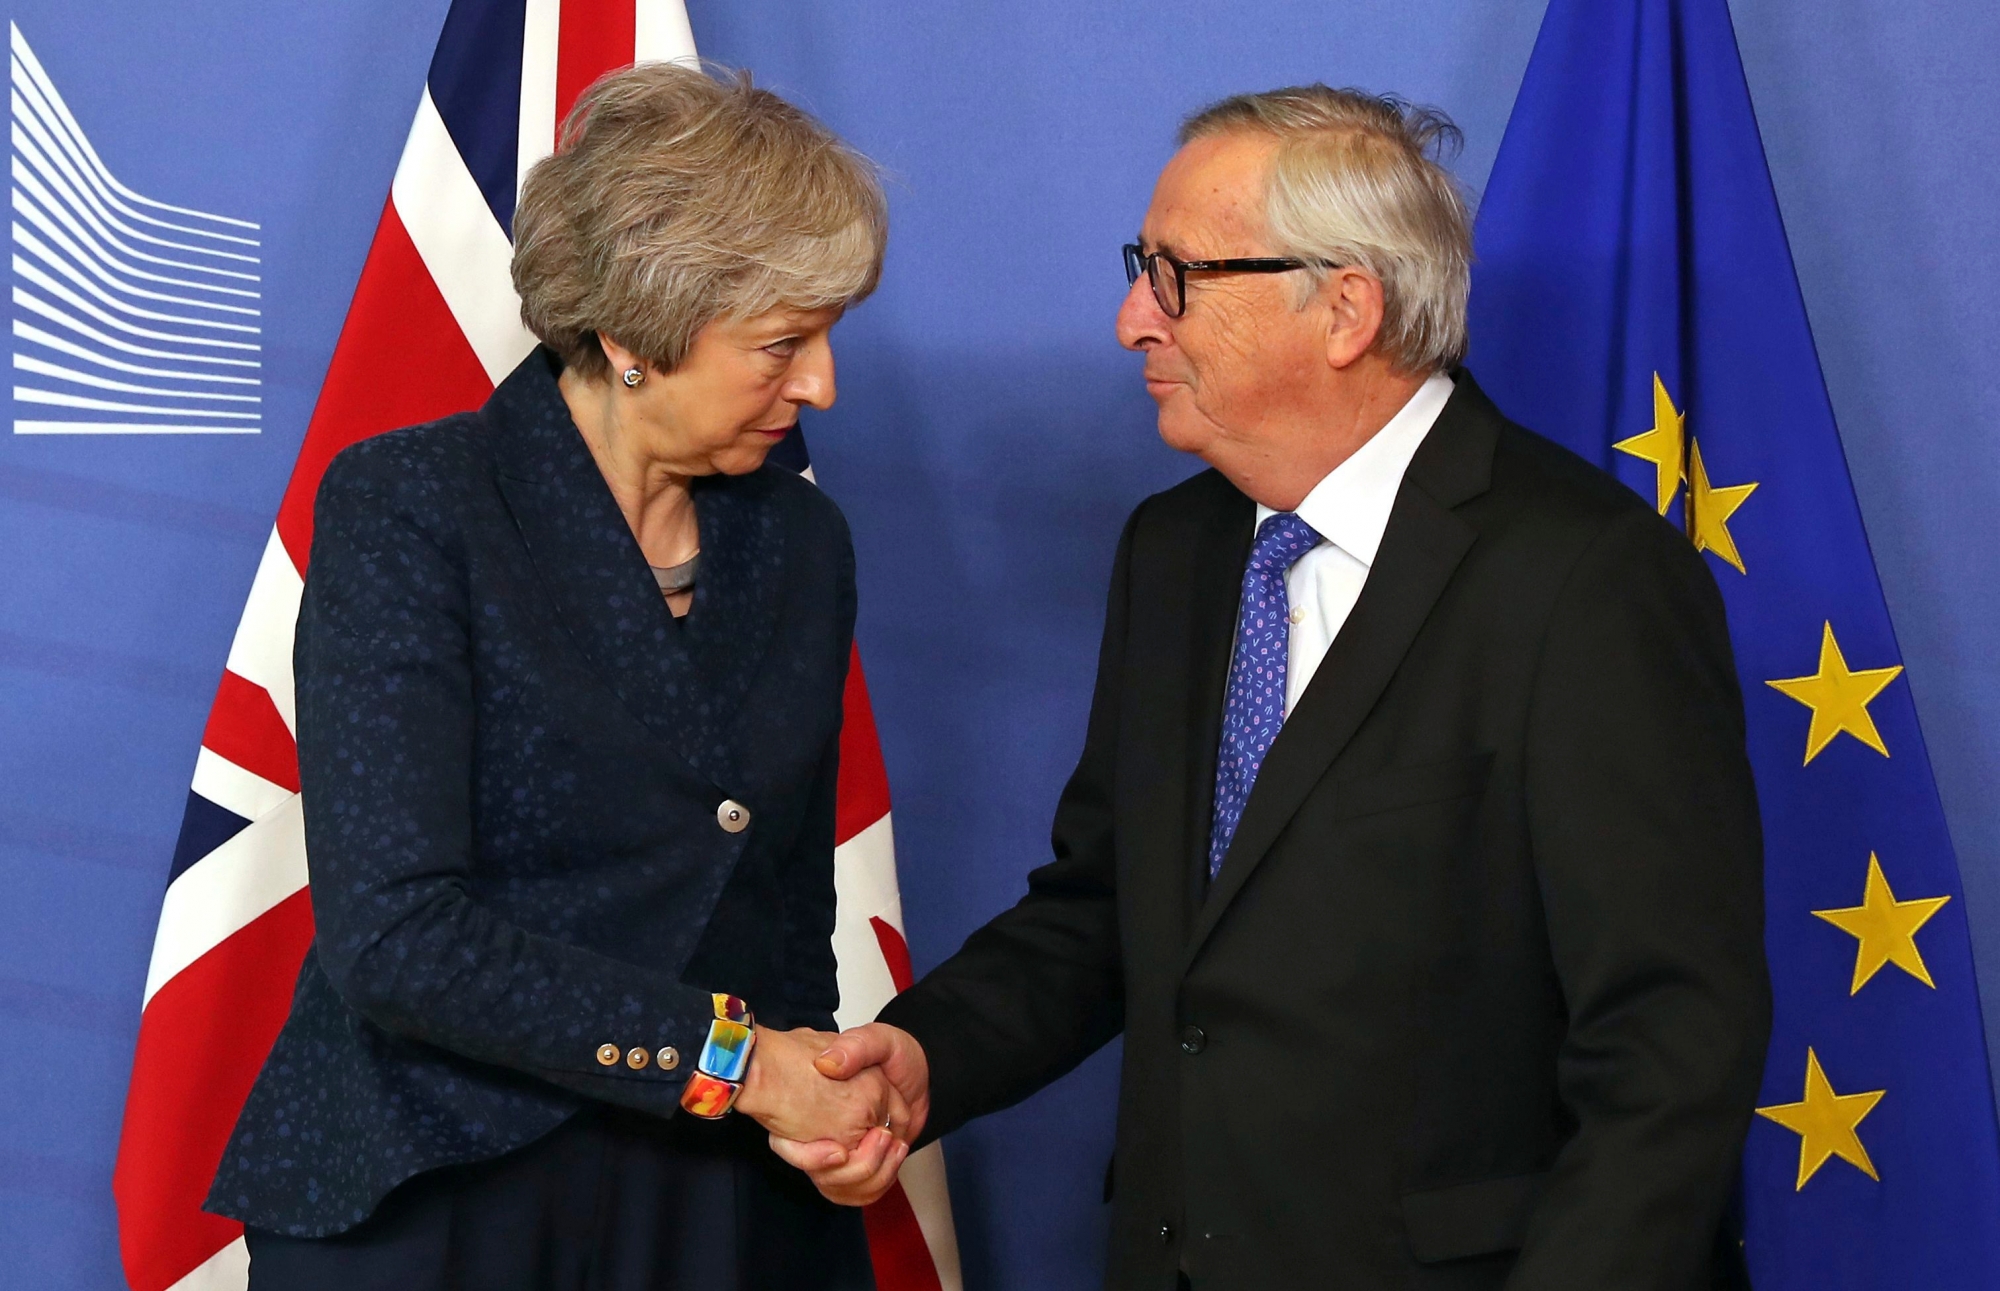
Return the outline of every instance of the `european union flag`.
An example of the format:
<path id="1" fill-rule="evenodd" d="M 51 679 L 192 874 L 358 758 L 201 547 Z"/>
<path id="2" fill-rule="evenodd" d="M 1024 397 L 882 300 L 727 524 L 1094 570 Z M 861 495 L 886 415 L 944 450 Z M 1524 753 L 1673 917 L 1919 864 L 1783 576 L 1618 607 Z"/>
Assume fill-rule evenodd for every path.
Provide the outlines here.
<path id="1" fill-rule="evenodd" d="M 1618 475 L 1685 529 L 1723 586 L 1744 693 L 1767 846 L 1767 941 L 1777 1010 L 1759 1106 L 1746 1143 L 1742 1183 L 1745 1254 L 1757 1290 L 1852 1288 L 1946 1291 L 2000 1286 L 2000 1147 L 1956 862 L 1825 390 L 1724 0 L 1552 0 L 1481 208 L 1473 301 L 1473 370 L 1503 410 Z"/>

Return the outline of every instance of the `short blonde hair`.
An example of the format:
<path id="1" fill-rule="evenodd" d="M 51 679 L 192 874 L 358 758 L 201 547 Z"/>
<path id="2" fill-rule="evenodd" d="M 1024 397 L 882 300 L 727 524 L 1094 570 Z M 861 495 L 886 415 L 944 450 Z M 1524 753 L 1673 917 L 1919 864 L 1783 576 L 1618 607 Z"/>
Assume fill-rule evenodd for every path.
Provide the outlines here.
<path id="1" fill-rule="evenodd" d="M 751 83 L 749 74 L 649 62 L 606 74 L 583 94 L 563 125 L 557 149 L 529 171 L 515 214 L 512 274 L 525 326 L 582 375 L 600 377 L 609 367 L 596 335 L 600 330 L 666 372 L 682 363 L 697 333 L 714 319 L 750 317 L 778 306 L 812 309 L 847 305 L 868 295 L 878 282 L 887 232 L 886 203 L 872 164 L 803 111 Z"/>
<path id="2" fill-rule="evenodd" d="M 1384 318 L 1377 344 L 1400 368 L 1415 372 L 1443 371 L 1463 360 L 1467 345 L 1466 315 L 1472 248 L 1470 207 L 1456 180 L 1440 162 L 1460 147 L 1463 135 L 1444 113 L 1395 98 L 1317 84 L 1230 97 L 1204 109 L 1183 123 L 1180 142 L 1228 132 L 1251 131 L 1275 135 L 1280 143 L 1266 194 L 1266 220 L 1275 253 L 1314 262 L 1301 305 L 1325 279 L 1325 265 L 1356 266 L 1375 276 L 1384 286 Z"/>

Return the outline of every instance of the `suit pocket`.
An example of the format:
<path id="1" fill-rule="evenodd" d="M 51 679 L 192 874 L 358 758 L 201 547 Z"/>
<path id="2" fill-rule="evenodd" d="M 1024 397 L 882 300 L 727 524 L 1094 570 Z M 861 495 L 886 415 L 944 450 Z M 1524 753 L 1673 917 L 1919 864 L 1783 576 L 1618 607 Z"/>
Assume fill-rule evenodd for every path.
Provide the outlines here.
<path id="1" fill-rule="evenodd" d="M 1401 1200 L 1412 1253 L 1420 1263 L 1434 1263 L 1518 1249 L 1523 1243 L 1530 1218 L 1547 1184 L 1546 1172 L 1488 1180 L 1407 1194 Z"/>
<path id="2" fill-rule="evenodd" d="M 1330 785 L 1332 820 L 1342 820 L 1474 795 L 1484 790 L 1494 761 L 1492 752 L 1481 752 L 1469 756 L 1387 769 L 1346 780 L 1335 779 Z"/>

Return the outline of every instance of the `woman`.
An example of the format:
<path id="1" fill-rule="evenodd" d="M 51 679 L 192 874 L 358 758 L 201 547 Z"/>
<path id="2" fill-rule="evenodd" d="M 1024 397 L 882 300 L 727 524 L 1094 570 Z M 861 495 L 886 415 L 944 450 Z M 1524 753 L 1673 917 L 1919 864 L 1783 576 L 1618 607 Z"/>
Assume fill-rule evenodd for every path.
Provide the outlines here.
<path id="1" fill-rule="evenodd" d="M 236 1126 L 207 1205 L 247 1224 L 252 1288 L 363 1290 L 870 1286 L 858 1213 L 832 1207 L 768 1153 L 764 1131 L 861 1145 L 905 1113 L 879 1078 L 844 1086 L 811 1071 L 836 1007 L 832 857 L 837 744 L 855 601 L 850 535 L 835 506 L 796 474 L 763 463 L 805 406 L 826 409 L 836 394 L 828 330 L 878 280 L 886 207 L 869 165 L 799 110 L 739 79 L 653 64 L 607 76 L 575 108 L 556 154 L 530 172 L 515 217 L 514 281 L 539 347 L 477 412 L 369 439 L 339 454 L 324 477 L 297 640 L 298 736 L 317 934 L 285 1026 Z"/>

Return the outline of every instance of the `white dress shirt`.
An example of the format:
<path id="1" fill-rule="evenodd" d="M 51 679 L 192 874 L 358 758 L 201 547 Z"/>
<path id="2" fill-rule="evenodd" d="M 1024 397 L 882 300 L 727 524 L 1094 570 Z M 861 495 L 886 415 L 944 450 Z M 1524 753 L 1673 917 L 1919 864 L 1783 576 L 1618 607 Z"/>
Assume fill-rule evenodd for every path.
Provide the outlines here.
<path id="1" fill-rule="evenodd" d="M 1453 380 L 1441 373 L 1430 376 L 1386 425 L 1318 483 L 1297 507 L 1296 513 L 1324 539 L 1289 568 L 1286 583 L 1290 615 L 1286 713 L 1292 712 L 1359 598 L 1381 542 L 1395 498 L 1410 463 L 1454 390 Z M 1257 527 L 1276 512 L 1260 504 L 1256 509 Z"/>

